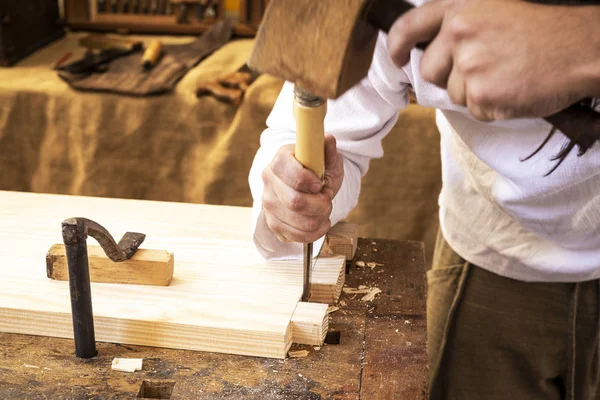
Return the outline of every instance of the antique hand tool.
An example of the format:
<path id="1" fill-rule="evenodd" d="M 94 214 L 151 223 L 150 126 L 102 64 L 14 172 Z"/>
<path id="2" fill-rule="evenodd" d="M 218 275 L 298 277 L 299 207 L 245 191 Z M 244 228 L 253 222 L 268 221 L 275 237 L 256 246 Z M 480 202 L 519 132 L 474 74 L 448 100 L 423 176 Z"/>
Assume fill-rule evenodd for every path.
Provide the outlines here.
<path id="1" fill-rule="evenodd" d="M 79 40 L 79 45 L 88 49 L 93 50 L 98 49 L 96 50 L 118 49 L 132 51 L 141 50 L 143 46 L 142 41 L 129 39 L 122 37 L 108 36 L 100 34 L 89 34 L 80 39 Z"/>
<path id="2" fill-rule="evenodd" d="M 249 70 L 248 66 L 244 66 L 236 72 L 214 81 L 200 81 L 197 83 L 196 96 L 200 97 L 208 95 L 212 95 L 219 100 L 238 106 L 241 102 L 246 91 L 251 84 L 255 81 L 259 74 Z"/>
<path id="3" fill-rule="evenodd" d="M 109 258 L 115 262 L 127 260 L 134 254 L 145 238 L 145 234 L 131 232 L 127 232 L 117 244 L 113 238 L 107 230 L 95 222 L 85 218 L 70 218 L 63 221 L 62 226 L 62 235 L 66 250 L 69 278 L 76 356 L 82 358 L 91 358 L 97 354 L 95 338 L 87 248 L 87 238 L 88 234 L 96 239 Z"/>
<path id="4" fill-rule="evenodd" d="M 414 6 L 404 0 L 349 0 L 342 2 L 317 2 L 310 0 L 279 0 L 270 2 L 258 31 L 254 49 L 248 64 L 255 69 L 295 83 L 305 91 L 324 98 L 337 98 L 365 77 L 371 64 L 378 30 L 388 32 L 395 20 Z M 567 136 L 571 143 L 557 158 L 563 160 L 571 149 L 577 146 L 581 155 L 600 139 L 600 113 L 593 111 L 591 99 L 584 99 L 570 107 L 544 119 Z M 567 0 L 552 0 L 552 4 L 572 4 Z M 428 43 L 423 43 L 416 47 L 424 49 Z"/>

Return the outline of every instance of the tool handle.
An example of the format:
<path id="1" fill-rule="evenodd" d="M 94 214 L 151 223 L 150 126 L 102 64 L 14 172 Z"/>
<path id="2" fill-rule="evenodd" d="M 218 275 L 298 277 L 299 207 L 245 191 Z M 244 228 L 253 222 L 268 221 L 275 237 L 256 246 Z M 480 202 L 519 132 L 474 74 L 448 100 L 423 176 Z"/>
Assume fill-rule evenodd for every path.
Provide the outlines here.
<path id="1" fill-rule="evenodd" d="M 324 120 L 326 113 L 326 101 L 317 106 L 309 106 L 301 104 L 295 97 L 294 102 L 294 114 L 296 121 L 296 134 L 295 157 L 303 166 L 311 170 L 321 179 L 324 174 L 324 138 L 325 134 L 324 127 Z"/>
<path id="2" fill-rule="evenodd" d="M 145 51 L 141 60 L 142 66 L 146 69 L 150 69 L 154 67 L 160 58 L 162 54 L 163 50 L 162 44 L 159 40 L 154 40 L 148 47 Z"/>

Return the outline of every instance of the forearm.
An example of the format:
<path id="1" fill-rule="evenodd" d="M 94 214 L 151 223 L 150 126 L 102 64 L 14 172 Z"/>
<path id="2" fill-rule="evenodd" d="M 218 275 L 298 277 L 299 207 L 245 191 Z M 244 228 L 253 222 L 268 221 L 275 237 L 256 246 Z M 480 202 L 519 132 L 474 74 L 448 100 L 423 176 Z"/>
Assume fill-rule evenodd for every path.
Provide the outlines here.
<path id="1" fill-rule="evenodd" d="M 594 55 L 595 53 L 595 58 L 592 62 L 589 69 L 591 77 L 592 97 L 600 98 L 600 5 L 591 7 L 591 10 L 594 18 L 593 19 L 592 29 L 594 29 L 594 33 L 592 35 L 594 40 L 593 45 L 590 50 Z"/>
<path id="2" fill-rule="evenodd" d="M 573 39 L 572 46 L 578 49 L 578 59 L 566 60 L 572 68 L 572 81 L 581 88 L 581 97 L 600 97 L 600 5 L 574 6 L 571 9 L 573 14 L 571 18 L 577 19 L 579 24 L 586 28 L 573 32 Z"/>

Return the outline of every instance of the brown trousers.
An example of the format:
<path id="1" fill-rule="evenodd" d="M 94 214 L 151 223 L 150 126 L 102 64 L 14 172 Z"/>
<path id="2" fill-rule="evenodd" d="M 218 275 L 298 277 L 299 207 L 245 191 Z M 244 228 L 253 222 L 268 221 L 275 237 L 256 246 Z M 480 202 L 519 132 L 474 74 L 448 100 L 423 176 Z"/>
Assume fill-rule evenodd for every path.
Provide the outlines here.
<path id="1" fill-rule="evenodd" d="M 430 387 L 430 399 L 475 400 L 600 400 L 599 344 L 600 320 L 599 280 L 574 283 L 528 283 L 499 276 L 467 262 L 451 249 L 440 234 L 436 246 L 432 270 L 427 272 L 428 288 L 427 310 Z"/>

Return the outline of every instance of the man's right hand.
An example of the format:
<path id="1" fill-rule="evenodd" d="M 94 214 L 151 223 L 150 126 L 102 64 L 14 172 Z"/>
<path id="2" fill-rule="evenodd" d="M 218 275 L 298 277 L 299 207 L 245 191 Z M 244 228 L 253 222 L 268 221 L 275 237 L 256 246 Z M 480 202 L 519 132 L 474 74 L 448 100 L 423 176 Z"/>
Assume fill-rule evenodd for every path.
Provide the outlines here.
<path id="1" fill-rule="evenodd" d="M 344 175 L 343 160 L 336 147 L 336 142 L 334 136 L 326 136 L 325 141 L 325 170 L 323 181 L 312 171 L 302 166 L 294 157 L 294 145 L 283 146 L 276 154 L 271 162 L 264 170 L 262 174 L 264 189 L 262 200 L 263 212 L 267 227 L 283 242 L 298 242 L 302 243 L 313 242 L 325 235 L 331 226 L 330 217 L 333 199 L 341 187 Z"/>

